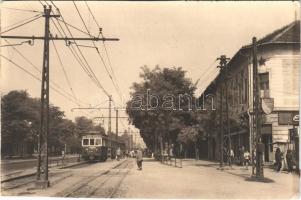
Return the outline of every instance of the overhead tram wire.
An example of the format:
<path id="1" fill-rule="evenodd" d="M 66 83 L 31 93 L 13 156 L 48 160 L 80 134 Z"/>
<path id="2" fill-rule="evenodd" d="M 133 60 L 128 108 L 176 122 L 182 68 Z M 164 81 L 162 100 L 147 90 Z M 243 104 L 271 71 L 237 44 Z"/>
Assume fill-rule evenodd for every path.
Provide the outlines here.
<path id="1" fill-rule="evenodd" d="M 108 92 L 106 91 L 97 78 L 91 67 L 87 61 L 81 50 L 78 46 L 77 42 L 74 39 L 73 42 L 76 46 L 76 47 L 84 61 L 86 66 L 85 65 L 84 70 L 91 79 L 97 86 L 98 87 L 108 96 L 110 96 Z M 60 14 L 64 24 L 67 30 L 72 37 L 73 37 L 73 34 L 72 34 L 63 17 L 63 16 L 58 8 L 55 6 Z M 54 4 L 53 1 L 52 3 Z"/>
<path id="2" fill-rule="evenodd" d="M 21 9 L 17 8 L 3 7 L 3 6 L 0 8 L 5 9 L 13 10 L 17 11 L 30 12 L 37 13 L 41 13 L 42 15 L 43 12 L 35 10 Z"/>
<path id="3" fill-rule="evenodd" d="M 119 93 L 120 91 L 118 90 L 116 85 L 112 77 L 112 76 L 109 71 L 106 64 L 97 47 L 94 41 L 92 41 L 93 44 L 96 49 L 97 53 L 101 60 L 104 66 L 107 73 L 107 74 L 111 80 L 121 100 L 122 100 L 121 94 Z M 73 3 L 80 18 L 87 32 L 89 33 L 90 37 L 93 37 L 90 32 L 84 20 L 83 19 L 83 18 L 75 2 L 73 0 Z"/>
<path id="4" fill-rule="evenodd" d="M 73 89 L 69 78 L 66 71 L 64 66 L 60 57 L 54 41 L 52 39 L 53 46 L 55 50 L 57 56 L 60 63 L 60 65 L 62 69 L 68 85 L 71 92 L 74 97 L 75 100 L 77 100 L 76 96 Z"/>
<path id="5" fill-rule="evenodd" d="M 97 52 L 104 66 L 109 77 L 112 81 L 115 87 L 116 87 L 111 75 L 107 67 L 103 58 L 99 52 L 98 47 L 97 49 L 96 45 L 94 41 L 92 41 L 93 44 L 96 49 Z M 87 29 L 87 25 L 86 25 L 84 20 L 83 19 L 82 15 L 81 15 L 79 10 L 74 1 L 73 2 L 73 3 L 80 18 L 86 30 L 89 34 L 90 37 L 92 37 L 92 36 L 88 28 Z"/>
<path id="6" fill-rule="evenodd" d="M 215 59 L 207 68 L 206 67 L 204 71 L 206 72 L 200 76 L 197 80 L 198 84 L 199 82 L 200 81 L 202 77 L 206 77 L 206 74 L 210 72 L 210 68 L 211 70 L 212 68 L 212 67 L 217 61 L 217 59 Z M 217 68 L 213 68 L 214 69 L 215 69 Z M 197 83 L 196 85 L 198 85 Z"/>
<path id="7" fill-rule="evenodd" d="M 73 46 L 69 45 L 68 44 L 68 48 L 71 52 L 75 58 L 82 68 L 88 75 L 92 80 L 93 78 L 89 73 L 87 70 L 85 65 L 80 57 L 77 53 Z M 53 19 L 52 22 L 59 33 L 62 37 L 68 37 L 67 36 L 67 35 L 62 27 L 59 22 L 57 22 L 59 26 L 62 29 L 60 30 L 54 21 Z M 63 35 L 64 32 L 64 36 Z"/>
<path id="8" fill-rule="evenodd" d="M 35 15 L 30 17 L 22 20 L 10 25 L 3 27 L 1 28 L 4 29 L 9 29 L 7 28 L 12 27 L 24 22 L 32 19 L 36 17 L 41 15 L 42 14 L 37 14 Z"/>
<path id="9" fill-rule="evenodd" d="M 68 48 L 71 52 L 74 57 L 83 69 L 85 68 L 84 64 L 80 57 L 77 53 L 73 46 L 71 45 L 66 46 L 68 47 Z M 61 36 L 62 37 L 67 37 L 67 35 L 64 30 L 60 23 L 57 20 L 58 26 L 56 24 L 54 20 L 52 18 L 51 20 L 52 22 L 55 27 Z M 58 27 L 59 25 L 60 29 Z"/>
<path id="10" fill-rule="evenodd" d="M 0 55 L 0 56 L 7 60 L 7 61 L 11 63 L 18 68 L 36 80 L 41 82 L 41 79 L 23 67 L 10 59 L 5 56 L 1 54 Z M 82 105 L 81 104 L 75 101 L 71 98 L 69 97 L 65 94 L 63 93 L 67 93 L 63 91 L 63 92 L 56 88 L 52 86 L 50 86 L 51 89 L 56 92 L 60 95 L 78 106 Z"/>
<path id="11" fill-rule="evenodd" d="M 203 81 L 202 82 L 201 90 L 203 93 L 204 91 L 202 91 L 202 89 L 203 90 L 207 87 L 209 83 L 213 81 L 217 76 L 218 75 L 220 70 L 218 69 L 214 71 L 211 72 L 214 72 L 209 74 L 211 75 L 206 77 L 210 77 L 205 80 Z"/>
<path id="12" fill-rule="evenodd" d="M 40 13 L 38 16 L 32 19 L 21 24 L 11 28 L 7 30 L 4 30 L 4 31 L 0 33 L 1 34 L 5 33 L 18 28 L 23 26 L 36 20 L 42 17 L 42 16 Z"/>
<path id="13" fill-rule="evenodd" d="M 15 66 L 20 69 L 24 72 L 29 75 L 33 78 L 41 82 L 41 79 L 39 78 L 35 75 L 26 69 L 10 59 L 5 56 L 1 54 L 0 55 L 0 56 L 7 60 L 7 61 L 11 63 Z M 71 98 L 62 93 L 62 92 L 51 86 L 50 87 L 50 88 L 58 93 L 70 101 L 76 104 L 78 103 L 76 102 Z"/>
<path id="14" fill-rule="evenodd" d="M 108 61 L 110 67 L 114 78 L 115 78 L 116 82 L 117 82 L 117 77 L 116 79 L 115 73 L 112 66 L 110 58 L 108 54 L 107 47 L 106 49 L 105 41 L 103 41 L 103 43 L 105 51 Z M 94 15 L 87 2 L 85 0 L 85 3 L 94 21 L 99 29 L 100 30 L 102 29 L 98 22 L 97 21 Z M 104 37 L 103 33 L 101 31 L 101 36 Z M 118 82 L 117 85 L 119 88 L 118 84 Z"/>
<path id="15" fill-rule="evenodd" d="M 27 62 L 39 73 L 41 74 L 41 70 L 27 58 L 16 48 L 13 46 L 9 46 L 16 52 Z M 61 87 L 60 85 L 55 82 L 51 80 L 50 81 L 51 83 L 59 89 L 61 90 L 68 95 L 72 97 L 72 95 L 67 92 L 62 88 Z M 6 39 L 4 39 L 6 43 L 7 42 L 9 44 L 11 43 Z M 80 100 L 77 99 L 77 101 L 83 103 L 81 104 L 85 104 L 85 103 L 80 101 Z"/>
<path id="16" fill-rule="evenodd" d="M 74 26 L 69 23 L 68 24 L 65 20 L 64 22 L 63 20 L 58 18 L 57 20 L 58 20 L 66 24 L 72 28 L 86 35 L 91 37 L 92 36 L 88 33 Z"/>

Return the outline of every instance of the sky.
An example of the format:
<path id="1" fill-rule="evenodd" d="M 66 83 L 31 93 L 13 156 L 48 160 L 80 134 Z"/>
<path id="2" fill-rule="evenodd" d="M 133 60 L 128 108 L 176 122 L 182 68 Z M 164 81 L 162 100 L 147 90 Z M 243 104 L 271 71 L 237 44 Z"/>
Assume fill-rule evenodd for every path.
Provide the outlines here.
<path id="1" fill-rule="evenodd" d="M 88 3 L 96 20 L 102 28 L 105 37 L 119 38 L 121 41 L 109 41 L 105 42 L 106 47 L 123 99 L 121 100 L 112 83 L 99 56 L 94 48 L 80 47 L 89 64 L 102 85 L 112 96 L 116 105 L 123 106 L 130 96 L 131 87 L 134 82 L 141 82 L 139 75 L 142 66 L 146 65 L 152 68 L 158 65 L 162 67 L 181 67 L 187 72 L 186 76 L 194 82 L 200 79 L 197 92 L 202 91 L 218 73 L 216 60 L 221 54 L 231 58 L 242 46 L 251 43 L 253 36 L 260 38 L 294 21 L 296 16 L 299 20 L 299 2 L 172 2 L 101 2 L 93 1 Z M 60 56 L 65 70 L 77 99 L 83 102 L 82 107 L 108 106 L 108 97 L 91 80 L 83 70 L 66 46 L 64 41 L 54 41 Z M 13 65 L 1 58 L 1 96 L 12 90 L 27 90 L 31 97 L 40 97 L 41 83 L 34 79 Z M 1 33 L 8 26 L 37 14 L 37 13 L 11 9 L 9 8 L 44 11 L 39 1 L 31 2 L 1 2 Z M 108 116 L 108 110 L 74 110 L 70 110 L 78 106 L 54 91 L 50 89 L 50 102 L 63 110 L 68 118 L 73 120 L 76 116 L 85 115 L 91 118 L 102 116 Z M 52 43 L 50 41 L 50 80 L 69 93 L 71 92 Z M 34 40 L 34 45 L 23 44 L 15 47 L 36 66 L 41 70 L 43 54 L 43 41 Z M 83 30 L 85 28 L 72 2 L 55 1 L 55 5 L 59 8 L 64 19 L 68 23 Z M 2 35 L 43 36 L 44 32 L 44 17 L 16 29 Z M 37 76 L 42 77 L 39 73 L 11 47 L 1 47 L 1 54 L 7 57 Z M 85 2 L 81 1 L 76 3 L 88 29 L 94 37 L 98 35 L 98 28 L 89 12 Z M 109 63 L 102 42 L 95 42 L 107 66 L 110 71 Z M 129 127 L 134 131 L 138 131 L 133 127 L 128 125 L 127 119 L 121 119 L 119 130 L 123 131 Z M 70 28 L 75 37 L 88 37 L 74 29 Z M 59 34 L 52 22 L 49 29 L 53 35 Z M 91 41 L 84 42 L 80 41 L 80 45 L 93 46 Z M 10 40 L 9 43 L 16 44 L 26 40 Z M 125 111 L 120 111 L 120 116 L 126 116 Z M 112 120 L 112 129 L 114 132 L 115 120 Z M 103 125 L 107 129 L 107 118 Z M 1 45 L 7 44 L 2 38 Z"/>

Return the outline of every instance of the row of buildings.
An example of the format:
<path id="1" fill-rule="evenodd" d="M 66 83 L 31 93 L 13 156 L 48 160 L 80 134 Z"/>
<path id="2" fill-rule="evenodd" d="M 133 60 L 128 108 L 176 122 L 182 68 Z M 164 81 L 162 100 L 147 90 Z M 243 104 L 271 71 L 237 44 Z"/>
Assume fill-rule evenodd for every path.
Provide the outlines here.
<path id="1" fill-rule="evenodd" d="M 274 161 L 274 154 L 277 147 L 279 147 L 283 153 L 289 148 L 298 152 L 299 148 L 298 120 L 299 114 L 299 93 L 300 51 L 300 21 L 295 21 L 279 29 L 259 40 L 257 44 L 258 54 L 258 71 L 260 79 L 260 93 L 263 111 L 261 127 L 262 139 L 264 146 L 264 161 L 269 162 Z M 252 117 L 250 117 L 253 106 L 253 80 L 252 45 L 247 45 L 240 48 L 227 64 L 227 84 L 229 112 L 229 131 L 224 131 L 225 136 L 231 139 L 231 146 L 237 156 L 242 146 L 251 151 L 252 147 Z M 218 160 L 220 151 L 220 131 L 217 129 L 207 133 L 204 139 L 200 154 L 210 159 Z M 218 124 L 219 103 L 225 103 L 225 92 L 220 102 L 220 92 L 226 90 L 224 82 L 221 79 L 220 73 L 208 86 L 203 93 L 203 95 L 211 94 L 215 96 L 216 118 Z M 296 131 L 295 134 L 291 134 L 294 127 Z"/>

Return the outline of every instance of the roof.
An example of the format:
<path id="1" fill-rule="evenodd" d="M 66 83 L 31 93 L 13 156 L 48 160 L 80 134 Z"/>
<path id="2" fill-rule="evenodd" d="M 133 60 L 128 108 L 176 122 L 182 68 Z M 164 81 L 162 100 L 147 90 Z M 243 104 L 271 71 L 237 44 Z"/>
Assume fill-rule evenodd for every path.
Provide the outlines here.
<path id="1" fill-rule="evenodd" d="M 300 21 L 298 20 L 295 21 L 287 25 L 282 27 L 283 28 L 278 29 L 262 38 L 257 41 L 257 45 L 272 44 L 272 43 L 279 44 L 300 43 Z M 242 49 L 249 48 L 253 45 L 251 44 L 241 47 L 244 48 Z"/>
<path id="2" fill-rule="evenodd" d="M 300 22 L 301 21 L 297 20 L 289 24 L 279 29 L 278 29 L 262 38 L 257 41 L 258 47 L 266 45 L 277 44 L 281 44 L 285 45 L 286 44 L 300 44 Z M 246 50 L 251 48 L 253 44 L 247 44 L 249 45 L 242 46 L 231 59 L 228 64 L 234 63 L 233 62 L 237 57 L 241 56 L 241 50 Z M 217 78 L 213 79 L 207 87 L 205 91 L 214 88 L 213 84 L 214 85 L 218 79 L 220 75 L 220 73 L 215 77 Z"/>

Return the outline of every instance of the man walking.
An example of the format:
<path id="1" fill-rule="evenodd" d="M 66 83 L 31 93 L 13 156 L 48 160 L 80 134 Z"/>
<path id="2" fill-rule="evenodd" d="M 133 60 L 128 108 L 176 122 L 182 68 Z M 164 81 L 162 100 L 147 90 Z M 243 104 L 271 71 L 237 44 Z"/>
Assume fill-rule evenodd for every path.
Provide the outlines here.
<path id="1" fill-rule="evenodd" d="M 142 162 L 143 160 L 142 155 L 142 151 L 139 149 L 137 149 L 136 158 L 138 169 L 138 170 L 142 170 Z"/>
<path id="2" fill-rule="evenodd" d="M 120 159 L 121 154 L 121 150 L 119 146 L 116 151 L 117 161 L 121 160 Z"/>

